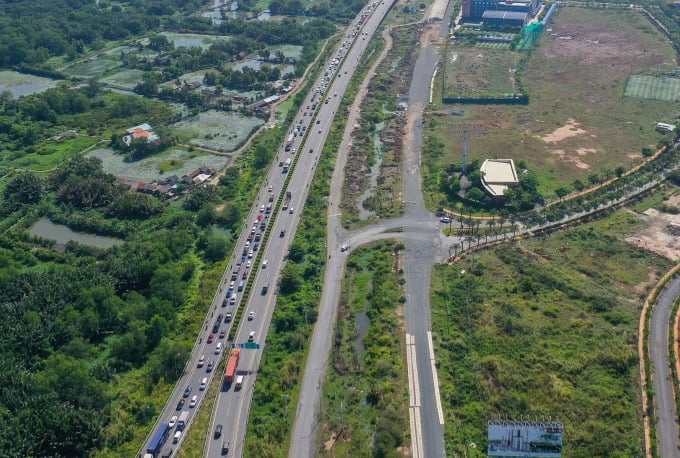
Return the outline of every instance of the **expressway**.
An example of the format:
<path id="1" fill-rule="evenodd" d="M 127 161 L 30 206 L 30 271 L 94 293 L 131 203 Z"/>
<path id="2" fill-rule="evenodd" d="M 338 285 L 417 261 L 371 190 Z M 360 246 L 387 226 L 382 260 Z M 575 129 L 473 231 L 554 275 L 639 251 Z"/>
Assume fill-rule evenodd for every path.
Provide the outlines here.
<path id="1" fill-rule="evenodd" d="M 305 100 L 291 128 L 293 136 L 289 152 L 285 151 L 286 147 L 279 151 L 275 162 L 248 218 L 245 234 L 261 234 L 268 239 L 259 256 L 253 256 L 256 260 L 251 274 L 256 276 L 234 342 L 240 344 L 251 340 L 255 343 L 264 344 L 276 302 L 278 277 L 285 263 L 286 254 L 295 234 L 314 173 L 328 133 L 347 86 L 369 41 L 370 35 L 374 32 L 389 8 L 388 4 L 377 4 L 369 3 L 350 26 L 338 48 L 315 84 L 313 90 Z M 206 457 L 231 456 L 242 456 L 250 405 L 262 351 L 243 348 L 236 373 L 244 378 L 240 390 L 231 384 L 222 384 L 215 406 L 207 439 Z M 263 205 L 265 216 L 271 193 L 275 196 L 273 201 L 284 199 L 290 208 L 271 215 L 266 230 L 261 231 L 261 222 L 256 219 L 262 213 Z M 284 174 L 281 163 L 298 155 L 293 171 Z M 268 261 L 266 269 L 262 264 L 263 259 Z M 239 262 L 240 251 L 236 255 L 235 262 Z M 250 313 L 254 313 L 252 319 L 245 319 Z M 222 433 L 215 434 L 219 424 Z M 250 249 L 245 249 L 247 262 Z M 249 229 L 251 222 L 255 227 Z"/>
<path id="2" fill-rule="evenodd" d="M 351 24 L 346 35 L 305 101 L 260 190 L 238 241 L 228 269 L 224 273 L 194 347 L 173 391 L 138 455 L 144 456 L 156 433 L 169 422 L 169 436 L 155 457 L 175 456 L 204 399 L 206 390 L 215 376 L 223 378 L 213 370 L 230 350 L 226 337 L 230 335 L 239 307 L 243 307 L 241 324 L 233 342 L 242 343 L 250 340 L 263 346 L 276 302 L 276 286 L 289 246 L 293 239 L 316 166 L 337 109 L 352 75 L 368 43 L 369 38 L 390 7 L 382 3 L 378 5 L 379 14 L 373 14 L 375 4 L 369 3 Z M 223 456 L 223 445 L 229 445 L 229 456 L 242 456 L 250 402 L 261 351 L 243 349 L 237 373 L 244 376 L 243 387 L 237 391 L 227 384 L 222 385 L 215 407 L 208 437 L 206 456 Z M 247 304 L 241 304 L 241 297 L 251 281 L 250 294 Z M 289 208 L 276 214 L 277 204 L 285 200 Z M 224 428 L 219 437 L 215 437 L 214 428 L 219 424 Z M 177 425 L 177 417 L 186 416 L 185 426 Z M 287 171 L 288 164 L 294 162 L 297 155 L 300 159 Z"/>

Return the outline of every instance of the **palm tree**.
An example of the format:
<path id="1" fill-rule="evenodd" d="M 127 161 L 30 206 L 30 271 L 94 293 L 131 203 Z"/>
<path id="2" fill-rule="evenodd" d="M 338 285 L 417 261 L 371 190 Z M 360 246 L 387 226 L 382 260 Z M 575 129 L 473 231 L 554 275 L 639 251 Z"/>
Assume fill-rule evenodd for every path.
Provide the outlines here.
<path id="1" fill-rule="evenodd" d="M 471 244 L 474 240 L 474 237 L 470 235 L 469 235 L 465 237 L 465 241 L 469 242 L 468 243 L 468 249 L 470 249 L 471 245 Z"/>

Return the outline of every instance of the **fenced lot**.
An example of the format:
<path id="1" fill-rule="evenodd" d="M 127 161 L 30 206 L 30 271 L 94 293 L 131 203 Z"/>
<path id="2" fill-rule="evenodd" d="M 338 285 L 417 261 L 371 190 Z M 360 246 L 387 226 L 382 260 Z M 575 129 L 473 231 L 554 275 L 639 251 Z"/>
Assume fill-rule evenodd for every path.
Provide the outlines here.
<path id="1" fill-rule="evenodd" d="M 636 75 L 632 75 L 629 79 L 624 93 L 626 96 L 668 101 L 676 101 L 680 100 L 680 79 L 671 77 L 663 77 Z"/>
<path id="2" fill-rule="evenodd" d="M 576 178 L 586 182 L 590 175 L 605 173 L 641 160 L 642 148 L 655 148 L 659 141 L 668 138 L 655 131 L 656 122 L 674 122 L 678 104 L 671 100 L 625 97 L 624 93 L 631 74 L 662 75 L 677 68 L 674 50 L 665 37 L 639 13 L 626 10 L 574 8 L 559 8 L 549 29 L 544 30 L 521 74 L 530 95 L 530 103 L 525 106 L 464 106 L 464 116 L 436 116 L 435 136 L 443 142 L 442 155 L 432 160 L 434 173 L 461 160 L 462 146 L 461 132 L 463 128 L 473 126 L 484 131 L 481 135 L 473 136 L 468 143 L 468 159 L 511 158 L 518 162 L 523 160 L 538 173 L 541 193 L 550 194 L 559 186 L 569 186 Z M 457 60 L 451 63 L 456 66 L 456 77 L 466 83 L 466 87 L 479 91 L 494 87 L 493 78 L 507 77 L 511 59 L 506 56 L 492 57 L 492 52 L 513 54 L 509 51 L 470 48 L 458 53 Z M 445 57 L 448 65 L 452 60 L 453 47 L 449 46 Z M 482 76 L 486 68 L 492 68 L 491 76 Z M 459 63 L 466 59 L 471 60 L 469 66 Z"/>
<path id="3" fill-rule="evenodd" d="M 444 78 L 444 97 L 473 97 L 485 94 L 489 96 L 501 96 L 506 93 L 515 92 L 514 75 L 514 70 L 519 60 L 519 54 L 507 49 L 508 45 L 504 43 L 481 42 L 473 47 L 448 46 L 448 54 L 443 62 L 445 71 Z"/>

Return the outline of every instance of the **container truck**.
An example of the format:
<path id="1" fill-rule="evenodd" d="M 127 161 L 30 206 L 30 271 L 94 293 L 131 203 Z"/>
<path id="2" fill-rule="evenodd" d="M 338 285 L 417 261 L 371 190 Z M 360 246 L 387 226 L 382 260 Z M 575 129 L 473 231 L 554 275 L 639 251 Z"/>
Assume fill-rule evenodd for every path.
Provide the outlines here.
<path id="1" fill-rule="evenodd" d="M 292 159 L 288 157 L 284 163 L 282 172 L 285 173 L 287 173 L 291 165 L 292 161 Z"/>
<path id="2" fill-rule="evenodd" d="M 227 363 L 224 377 L 225 383 L 231 384 L 234 380 L 240 356 L 240 350 L 234 348 L 230 355 Z"/>
<path id="3" fill-rule="evenodd" d="M 154 458 L 159 458 L 161 450 L 167 439 L 170 432 L 169 423 L 161 423 L 158 429 L 150 441 L 146 452 Z"/>

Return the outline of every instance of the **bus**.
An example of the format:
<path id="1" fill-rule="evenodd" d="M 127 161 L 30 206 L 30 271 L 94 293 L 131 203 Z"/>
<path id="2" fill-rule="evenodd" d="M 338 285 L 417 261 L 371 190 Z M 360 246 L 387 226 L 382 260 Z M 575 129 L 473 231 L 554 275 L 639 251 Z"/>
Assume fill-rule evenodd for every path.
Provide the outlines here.
<path id="1" fill-rule="evenodd" d="M 292 161 L 292 159 L 291 158 L 287 158 L 283 166 L 283 173 L 289 172 L 288 171 L 291 165 Z"/>
<path id="2" fill-rule="evenodd" d="M 168 437 L 170 432 L 169 423 L 161 423 L 158 429 L 150 441 L 146 452 L 156 458 L 160 456 L 160 452 Z"/>
<path id="3" fill-rule="evenodd" d="M 294 137 L 295 136 L 291 133 L 288 137 L 286 141 L 285 147 L 285 151 L 290 151 L 290 149 L 291 149 Z"/>

